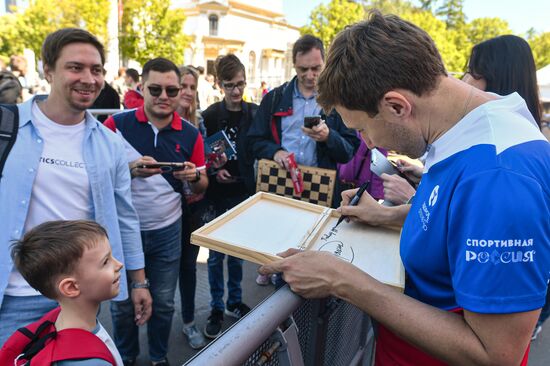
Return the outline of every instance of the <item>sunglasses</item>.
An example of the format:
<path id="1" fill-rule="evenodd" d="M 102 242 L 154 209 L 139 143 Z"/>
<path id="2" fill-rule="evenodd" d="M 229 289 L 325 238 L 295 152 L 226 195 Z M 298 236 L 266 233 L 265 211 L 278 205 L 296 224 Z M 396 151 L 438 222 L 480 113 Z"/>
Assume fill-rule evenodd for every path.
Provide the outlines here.
<path id="1" fill-rule="evenodd" d="M 222 84 L 224 88 L 224 89 L 232 91 L 236 86 L 239 90 L 243 90 L 246 86 L 247 85 L 245 81 L 240 81 L 237 83 L 224 83 Z"/>
<path id="2" fill-rule="evenodd" d="M 149 93 L 154 97 L 159 97 L 162 93 L 163 90 L 165 90 L 168 97 L 172 98 L 177 96 L 181 88 L 172 86 L 170 87 L 166 87 L 166 88 L 159 86 L 148 86 Z"/>

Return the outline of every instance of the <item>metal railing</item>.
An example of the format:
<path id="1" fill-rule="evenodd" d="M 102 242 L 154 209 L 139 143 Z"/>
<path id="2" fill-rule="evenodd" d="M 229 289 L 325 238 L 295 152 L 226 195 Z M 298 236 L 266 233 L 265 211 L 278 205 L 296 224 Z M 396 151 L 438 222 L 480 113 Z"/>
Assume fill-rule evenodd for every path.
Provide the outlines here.
<path id="1" fill-rule="evenodd" d="M 370 366 L 373 352 L 374 338 L 370 318 L 356 307 L 337 299 L 332 298 L 321 300 L 305 300 L 294 294 L 286 284 L 257 306 L 247 315 L 234 324 L 213 342 L 185 364 L 190 366 L 203 365 L 248 365 L 252 366 L 269 365 L 295 366 L 308 365 L 344 366 L 351 365 Z"/>
<path id="2" fill-rule="evenodd" d="M 100 115 L 110 115 L 124 111 L 121 109 L 88 109 L 88 112 L 95 116 Z"/>

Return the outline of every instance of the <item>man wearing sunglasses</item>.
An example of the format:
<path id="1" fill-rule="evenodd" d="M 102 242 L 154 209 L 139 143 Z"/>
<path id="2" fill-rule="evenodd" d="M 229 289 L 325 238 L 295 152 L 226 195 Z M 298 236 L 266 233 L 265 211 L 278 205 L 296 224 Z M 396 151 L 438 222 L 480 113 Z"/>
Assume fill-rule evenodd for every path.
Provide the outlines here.
<path id="1" fill-rule="evenodd" d="M 148 326 L 149 355 L 153 365 L 167 365 L 166 354 L 174 308 L 174 296 L 178 277 L 181 251 L 182 206 L 186 201 L 181 199 L 185 184 L 195 193 L 205 192 L 208 182 L 205 172 L 203 137 L 194 126 L 180 117 L 176 112 L 179 101 L 181 76 L 176 64 L 164 58 L 157 58 L 146 62 L 142 74 L 144 105 L 139 108 L 113 115 L 104 124 L 124 138 L 132 180 L 132 198 L 139 217 L 146 265 L 145 270 L 148 281 L 132 285 L 149 287 L 153 298 L 154 310 Z M 133 320 L 134 316 L 131 302 L 112 302 L 111 311 L 113 316 L 114 340 L 126 365 L 133 365 L 139 353 L 138 329 Z M 163 169 L 150 166 L 158 162 L 183 163 L 183 169 Z"/>

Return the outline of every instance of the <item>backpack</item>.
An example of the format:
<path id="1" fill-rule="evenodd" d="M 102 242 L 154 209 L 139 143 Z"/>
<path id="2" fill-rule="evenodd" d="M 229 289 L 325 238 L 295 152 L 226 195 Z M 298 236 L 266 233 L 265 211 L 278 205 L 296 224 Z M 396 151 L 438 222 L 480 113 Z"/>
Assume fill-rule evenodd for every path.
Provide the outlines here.
<path id="1" fill-rule="evenodd" d="M 13 104 L 22 102 L 22 86 L 18 78 L 12 73 L 8 71 L 0 71 L 0 103 L 8 103 Z"/>
<path id="2" fill-rule="evenodd" d="M 18 329 L 6 342 L 0 350 L 0 366 L 49 366 L 56 362 L 67 360 L 92 359 L 102 359 L 116 366 L 116 361 L 104 342 L 94 334 L 86 330 L 73 328 L 56 331 L 54 325 L 61 309 L 58 307 L 49 312 L 39 320 L 23 328 Z"/>
<path id="3" fill-rule="evenodd" d="M 17 105 L 4 105 L 0 104 L 0 179 L 1 179 L 4 166 L 10 151 L 16 141 L 19 124 L 19 117 Z"/>

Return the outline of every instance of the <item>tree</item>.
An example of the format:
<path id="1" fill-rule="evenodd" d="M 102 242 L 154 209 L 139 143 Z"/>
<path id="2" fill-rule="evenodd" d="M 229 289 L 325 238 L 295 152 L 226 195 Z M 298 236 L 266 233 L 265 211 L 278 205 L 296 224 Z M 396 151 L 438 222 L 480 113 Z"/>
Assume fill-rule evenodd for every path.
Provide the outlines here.
<path id="1" fill-rule="evenodd" d="M 35 0 L 30 2 L 29 7 L 22 13 L 17 16 L 17 29 L 19 40 L 24 43 L 25 47 L 34 51 L 36 55 L 40 55 L 41 45 L 48 34 L 60 28 L 67 27 L 76 27 L 86 29 L 95 35 L 105 44 L 108 38 L 107 23 L 109 14 L 110 0 L 96 0 L 92 2 L 83 1 L 77 2 L 70 0 Z"/>
<path id="2" fill-rule="evenodd" d="M 475 45 L 486 40 L 502 35 L 511 34 L 512 32 L 509 27 L 508 22 L 499 18 L 477 18 L 471 22 L 466 25 L 466 32 L 469 42 L 473 45 Z"/>
<path id="3" fill-rule="evenodd" d="M 407 0 L 369 0 L 364 2 L 364 6 L 366 10 L 374 9 L 378 9 L 381 13 L 386 14 L 390 14 L 401 15 L 408 12 L 412 11 L 416 8 Z"/>
<path id="4" fill-rule="evenodd" d="M 22 53 L 24 48 L 23 42 L 18 38 L 17 21 L 17 16 L 14 14 L 7 14 L 0 17 L 0 55 L 4 56 L 4 58 L 9 58 L 9 56 Z"/>
<path id="5" fill-rule="evenodd" d="M 357 3 L 347 0 L 333 0 L 327 5 L 322 4 L 316 7 L 312 12 L 310 16 L 310 24 L 301 28 L 301 34 L 311 34 L 321 39 L 326 47 L 328 47 L 336 35 L 347 26 L 355 23 L 363 19 L 365 14 L 363 6 Z"/>
<path id="6" fill-rule="evenodd" d="M 434 4 L 434 0 L 419 0 L 420 4 L 420 8 L 423 10 L 432 11 L 432 7 Z"/>
<path id="7" fill-rule="evenodd" d="M 535 62 L 536 68 L 539 69 L 549 64 L 550 64 L 550 32 L 547 32 L 534 36 L 528 40 L 532 50 Z"/>
<path id="8" fill-rule="evenodd" d="M 142 64 L 155 57 L 165 57 L 177 64 L 183 64 L 184 52 L 185 48 L 188 43 L 188 38 L 183 32 L 183 27 L 185 16 L 182 9 L 169 9 L 170 2 L 161 0 L 125 0 L 123 6 L 123 13 L 119 44 L 122 56 L 127 59 L 133 59 Z"/>
<path id="9" fill-rule="evenodd" d="M 448 71 L 457 72 L 462 71 L 466 63 L 467 55 L 463 50 L 457 46 L 457 40 L 461 35 L 455 30 L 448 30 L 445 22 L 437 18 L 429 11 L 416 10 L 400 15 L 405 19 L 421 28 L 428 33 L 433 40 L 437 47 Z"/>
<path id="10" fill-rule="evenodd" d="M 466 18 L 465 14 L 463 10 L 463 0 L 445 0 L 441 6 L 436 10 L 436 15 L 444 18 L 448 29 L 459 29 L 464 26 L 466 22 Z"/>

